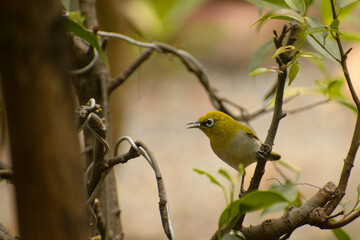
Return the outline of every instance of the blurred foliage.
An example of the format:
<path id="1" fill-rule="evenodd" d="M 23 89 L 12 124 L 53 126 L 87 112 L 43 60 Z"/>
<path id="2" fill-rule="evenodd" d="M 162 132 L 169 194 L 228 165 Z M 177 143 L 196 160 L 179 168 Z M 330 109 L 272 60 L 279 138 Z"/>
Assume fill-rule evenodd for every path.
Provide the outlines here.
<path id="1" fill-rule="evenodd" d="M 134 0 L 132 1 L 128 1 L 123 10 L 123 13 L 134 28 L 140 35 L 147 39 L 159 41 L 167 41 L 173 37 L 183 27 L 188 17 L 199 7 L 208 1 L 206 0 Z"/>
<path id="2" fill-rule="evenodd" d="M 297 59 L 304 58 L 311 59 L 311 61 L 320 71 L 324 73 L 324 79 L 315 79 L 315 85 L 318 86 L 307 93 L 312 92 L 316 95 L 321 94 L 329 99 L 349 108 L 356 113 L 357 111 L 353 103 L 349 100 L 344 93 L 344 77 L 332 76 L 326 68 L 324 64 L 324 58 L 328 59 L 334 62 L 339 62 L 340 54 L 338 46 L 334 39 L 335 34 L 340 35 L 341 39 L 347 41 L 360 41 L 360 30 L 354 30 L 349 32 L 343 33 L 338 29 L 340 24 L 348 19 L 352 22 L 356 22 L 360 20 L 353 12 L 358 5 L 359 1 L 348 0 L 336 1 L 336 8 L 339 19 L 333 19 L 330 3 L 328 0 L 316 1 L 314 5 L 321 14 L 321 19 L 315 16 L 306 16 L 307 8 L 313 4 L 313 1 L 295 0 L 280 0 L 276 1 L 260 0 L 247 0 L 256 4 L 261 9 L 269 9 L 270 11 L 265 13 L 256 23 L 260 29 L 269 19 L 278 19 L 290 21 L 296 19 L 300 29 L 297 35 L 298 39 L 294 46 L 285 46 L 276 50 L 272 58 L 273 58 L 284 52 L 294 50 L 295 54 L 293 59 L 289 65 L 289 80 L 288 85 L 292 84 L 300 70 L 300 63 Z M 268 41 L 256 51 L 251 62 L 251 70 L 250 77 L 269 72 L 277 72 L 273 67 L 259 67 L 262 61 L 273 48 L 269 47 L 270 43 Z M 312 47 L 315 52 L 304 52 L 304 43 L 305 41 Z M 285 91 L 291 91 L 290 88 Z"/>

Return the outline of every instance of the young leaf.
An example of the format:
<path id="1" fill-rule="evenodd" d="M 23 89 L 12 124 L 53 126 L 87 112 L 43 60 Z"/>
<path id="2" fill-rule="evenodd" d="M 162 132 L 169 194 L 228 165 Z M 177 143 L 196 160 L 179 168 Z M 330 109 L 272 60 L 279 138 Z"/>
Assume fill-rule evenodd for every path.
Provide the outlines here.
<path id="1" fill-rule="evenodd" d="M 341 38 L 346 41 L 354 41 L 359 42 L 360 40 L 360 32 L 342 32 Z"/>
<path id="2" fill-rule="evenodd" d="M 194 168 L 193 171 L 197 172 L 198 174 L 207 176 L 209 178 L 210 182 L 215 184 L 216 185 L 221 187 L 224 188 L 224 187 L 220 182 L 219 183 L 217 179 L 210 174 L 202 170 Z"/>
<path id="3" fill-rule="evenodd" d="M 305 52 L 304 54 L 304 52 L 300 54 L 299 53 L 298 57 L 313 58 L 314 58 L 321 61 L 323 60 L 323 58 L 320 54 L 313 52 Z"/>
<path id="4" fill-rule="evenodd" d="M 300 11 L 298 12 L 302 15 L 304 15 L 306 8 L 305 1 L 303 0 L 285 0 L 285 1 L 290 8 L 295 11 Z"/>
<path id="5" fill-rule="evenodd" d="M 101 57 L 105 63 L 106 66 L 109 67 L 107 58 L 100 45 L 97 38 L 92 32 L 88 31 L 81 26 L 77 23 L 68 17 L 64 17 L 63 20 L 63 24 L 65 29 L 70 32 L 79 37 L 90 44 L 93 48 L 94 47 Z"/>
<path id="6" fill-rule="evenodd" d="M 337 240 L 351 240 L 351 239 L 347 232 L 345 232 L 342 228 L 338 228 L 336 229 L 332 229 L 332 231 L 335 236 Z"/>
<path id="7" fill-rule="evenodd" d="M 217 179 L 210 174 L 202 170 L 194 168 L 193 171 L 197 172 L 198 174 L 207 176 L 209 178 L 210 182 L 220 187 L 222 190 L 225 198 L 226 204 L 229 204 L 230 201 L 229 201 L 227 193 L 225 186 L 220 183 Z"/>
<path id="8" fill-rule="evenodd" d="M 273 72 L 269 69 L 267 68 L 257 68 L 253 70 L 249 75 L 250 76 L 254 76 L 265 73 L 269 72 Z"/>
<path id="9" fill-rule="evenodd" d="M 314 16 L 306 16 L 308 17 L 304 17 L 304 19 L 309 26 L 312 27 L 322 26 L 323 25 L 319 19 Z"/>
<path id="10" fill-rule="evenodd" d="M 340 8 L 343 8 L 359 0 L 337 0 L 336 2 Z"/>
<path id="11" fill-rule="evenodd" d="M 251 0 L 247 0 L 247 1 L 252 3 L 256 5 L 261 7 L 270 9 L 271 10 L 277 10 L 287 8 L 289 8 L 287 4 L 286 4 L 284 0 Z"/>
<path id="12" fill-rule="evenodd" d="M 225 225 L 230 222 L 230 220 L 239 215 L 240 215 L 240 210 L 239 205 L 241 204 L 242 198 L 241 198 L 230 203 L 225 209 L 220 216 L 218 224 L 218 228 L 220 229 Z"/>
<path id="13" fill-rule="evenodd" d="M 272 59 L 273 59 L 279 55 L 285 52 L 291 51 L 295 49 L 295 47 L 291 45 L 287 46 L 283 46 L 277 49 L 276 51 L 271 58 Z"/>
<path id="14" fill-rule="evenodd" d="M 243 214 L 254 211 L 266 208 L 276 203 L 283 202 L 288 202 L 286 198 L 285 198 L 280 194 L 273 191 L 254 191 L 237 200 L 230 203 L 222 213 L 219 219 L 218 227 L 220 229 L 225 225 L 230 222 L 230 220 Z"/>
<path id="15" fill-rule="evenodd" d="M 293 81 L 297 75 L 299 71 L 300 67 L 300 63 L 299 65 L 298 61 L 295 61 L 290 68 L 289 75 L 289 81 L 288 85 L 290 86 Z"/>
<path id="16" fill-rule="evenodd" d="M 304 19 L 301 15 L 290 9 L 282 9 L 278 10 L 271 12 L 268 13 L 263 16 L 252 25 L 253 26 L 257 24 L 259 22 L 261 27 L 267 20 L 272 19 L 278 19 L 292 21 L 290 20 L 294 19 L 300 22 L 300 23 L 304 23 Z"/>
<path id="17" fill-rule="evenodd" d="M 250 62 L 250 71 L 252 71 L 258 67 L 262 61 L 270 51 L 274 45 L 273 40 L 270 40 L 268 41 L 257 49 L 252 58 Z"/>
<path id="18" fill-rule="evenodd" d="M 314 33 L 316 34 L 311 34 L 306 36 L 306 39 L 313 48 L 319 53 L 323 56 L 331 60 L 335 61 L 336 59 L 340 59 L 340 53 L 338 48 L 337 45 L 333 39 L 327 38 L 324 39 L 323 36 L 319 35 L 319 33 Z"/>
<path id="19" fill-rule="evenodd" d="M 336 102 L 348 108 L 354 112 L 356 115 L 358 112 L 358 111 L 356 107 L 353 103 L 348 101 L 348 100 L 340 98 L 336 98 L 336 100 L 335 98 Z"/>
<path id="20" fill-rule="evenodd" d="M 327 37 L 328 33 L 330 30 L 325 26 L 315 26 L 317 27 L 312 27 L 310 28 L 305 31 L 305 35 L 309 35 L 315 33 L 321 33 L 325 39 Z"/>
<path id="21" fill-rule="evenodd" d="M 231 184 L 233 181 L 231 177 L 227 171 L 221 168 L 222 169 L 219 169 L 218 173 L 228 180 Z"/>
<path id="22" fill-rule="evenodd" d="M 334 20 L 333 20 L 329 26 L 331 30 L 332 29 L 337 30 L 340 23 L 341 22 L 337 19 L 336 19 Z"/>
<path id="23" fill-rule="evenodd" d="M 288 200 L 278 193 L 273 191 L 253 191 L 243 197 L 241 202 L 239 206 L 240 210 L 240 214 L 242 214 L 266 208 L 276 203 L 281 202 L 288 202 Z"/>
<path id="24" fill-rule="evenodd" d="M 62 3 L 65 9 L 68 11 L 70 10 L 71 1 L 69 0 L 62 0 Z"/>

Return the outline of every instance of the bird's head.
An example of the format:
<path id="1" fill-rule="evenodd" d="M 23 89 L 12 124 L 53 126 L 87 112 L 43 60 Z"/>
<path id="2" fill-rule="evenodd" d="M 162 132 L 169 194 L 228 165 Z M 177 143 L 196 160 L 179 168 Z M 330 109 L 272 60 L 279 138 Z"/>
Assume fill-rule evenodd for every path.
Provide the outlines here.
<path id="1" fill-rule="evenodd" d="M 217 111 L 213 111 L 207 113 L 199 118 L 196 122 L 187 123 L 191 126 L 187 128 L 198 128 L 207 135 L 212 142 L 214 139 L 230 139 L 236 135 L 241 128 L 241 125 L 228 115 L 224 113 Z"/>

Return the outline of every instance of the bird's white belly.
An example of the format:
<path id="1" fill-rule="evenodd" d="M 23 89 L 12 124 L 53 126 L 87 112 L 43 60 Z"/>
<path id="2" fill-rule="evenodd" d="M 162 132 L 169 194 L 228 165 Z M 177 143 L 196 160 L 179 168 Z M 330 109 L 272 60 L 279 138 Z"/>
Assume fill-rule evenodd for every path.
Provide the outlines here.
<path id="1" fill-rule="evenodd" d="M 223 151 L 219 151 L 213 150 L 217 156 L 229 165 L 237 170 L 238 170 L 239 164 L 241 163 L 246 167 L 252 163 L 256 161 L 256 153 L 260 147 L 260 143 L 257 138 L 252 137 L 245 133 L 240 131 L 230 142 L 228 147 Z"/>

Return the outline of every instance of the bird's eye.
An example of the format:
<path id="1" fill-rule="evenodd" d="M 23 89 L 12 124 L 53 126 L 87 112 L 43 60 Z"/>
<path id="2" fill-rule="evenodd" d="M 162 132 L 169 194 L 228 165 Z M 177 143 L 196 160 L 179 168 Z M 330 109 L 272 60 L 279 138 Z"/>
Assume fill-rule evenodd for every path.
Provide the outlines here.
<path id="1" fill-rule="evenodd" d="M 214 124 L 214 120 L 211 118 L 207 119 L 205 122 L 205 126 L 209 128 L 213 126 Z"/>

